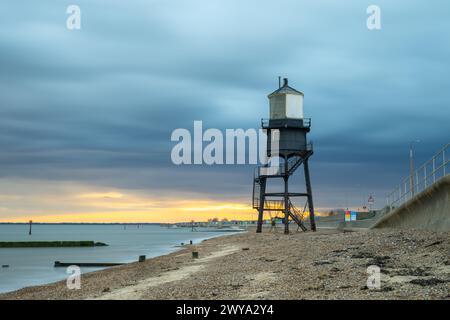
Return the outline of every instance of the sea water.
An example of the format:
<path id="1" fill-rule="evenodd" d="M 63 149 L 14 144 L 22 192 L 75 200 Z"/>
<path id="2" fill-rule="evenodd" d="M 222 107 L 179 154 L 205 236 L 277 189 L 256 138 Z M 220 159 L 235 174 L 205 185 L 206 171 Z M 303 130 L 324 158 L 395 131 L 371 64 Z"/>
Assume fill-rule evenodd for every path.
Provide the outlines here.
<path id="1" fill-rule="evenodd" d="M 0 292 L 6 292 L 16 290 L 28 286 L 44 284 L 59 281 L 67 278 L 66 268 L 54 268 L 54 261 L 79 263 L 84 262 L 95 262 L 124 263 L 137 261 L 139 255 L 145 255 L 149 258 L 169 253 L 179 249 L 180 243 L 187 243 L 191 240 L 195 243 L 210 238 L 226 234 L 209 229 L 198 229 L 193 231 L 189 228 L 169 228 L 156 225 L 91 225 L 87 224 L 83 225 L 55 224 L 56 225 L 36 224 L 32 226 L 32 235 L 28 234 L 29 226 L 24 224 L 0 224 L 0 241 L 71 241 L 89 240 L 109 244 L 104 247 L 23 248 L 0 248 Z M 83 268 L 82 273 L 99 270 L 103 268 Z"/>

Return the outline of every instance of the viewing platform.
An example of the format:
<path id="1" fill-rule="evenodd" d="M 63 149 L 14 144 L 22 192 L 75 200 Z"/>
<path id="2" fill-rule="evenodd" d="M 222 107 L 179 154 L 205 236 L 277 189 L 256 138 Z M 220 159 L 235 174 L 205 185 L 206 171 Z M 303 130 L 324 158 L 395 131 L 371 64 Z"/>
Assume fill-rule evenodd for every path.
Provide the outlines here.
<path id="1" fill-rule="evenodd" d="M 307 131 L 309 131 L 311 126 L 311 118 L 304 118 L 302 119 L 261 119 L 261 128 L 264 129 L 290 128 L 303 129 L 307 129 Z"/>

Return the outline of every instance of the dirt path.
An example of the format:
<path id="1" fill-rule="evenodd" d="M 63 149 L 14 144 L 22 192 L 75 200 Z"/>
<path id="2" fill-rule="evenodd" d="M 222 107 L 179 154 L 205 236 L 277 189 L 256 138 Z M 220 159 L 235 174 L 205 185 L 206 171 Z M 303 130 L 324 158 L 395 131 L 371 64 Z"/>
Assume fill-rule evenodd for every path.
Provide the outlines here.
<path id="1" fill-rule="evenodd" d="M 134 285 L 129 286 L 106 293 L 98 297 L 94 297 L 90 299 L 109 300 L 138 300 L 143 298 L 146 293 L 153 287 L 159 286 L 170 282 L 179 281 L 189 277 L 193 274 L 205 268 L 209 261 L 231 254 L 239 250 L 238 246 L 227 246 L 215 252 L 214 252 L 203 258 L 193 260 L 192 263 L 178 269 L 166 272 L 156 276 L 145 279 Z"/>

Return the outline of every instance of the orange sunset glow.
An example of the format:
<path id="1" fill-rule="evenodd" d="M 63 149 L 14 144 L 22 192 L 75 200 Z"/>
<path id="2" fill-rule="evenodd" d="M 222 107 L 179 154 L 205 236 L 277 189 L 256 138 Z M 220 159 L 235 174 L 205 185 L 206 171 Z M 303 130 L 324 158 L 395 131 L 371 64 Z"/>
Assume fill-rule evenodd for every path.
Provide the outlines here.
<path id="1" fill-rule="evenodd" d="M 37 188 L 38 182 L 32 181 L 10 184 L 10 193 L 0 194 L 0 200 L 2 204 L 0 208 L 0 222 L 25 222 L 29 220 L 46 223 L 79 222 L 104 223 L 139 223 L 152 222 L 161 223 L 187 221 L 206 221 L 212 218 L 235 220 L 247 220 L 255 218 L 255 212 L 248 203 L 202 199 L 192 197 L 185 199 L 181 197 L 174 199 L 162 196 L 158 197 L 151 197 L 141 192 L 131 192 L 127 191 L 98 189 L 87 192 L 83 190 L 90 187 L 79 185 L 71 185 L 59 183 L 48 183 Z M 24 184 L 33 187 L 25 189 Z M 23 190 L 33 190 L 28 192 Z"/>
<path id="2" fill-rule="evenodd" d="M 62 223 L 66 222 L 81 223 L 169 223 L 191 221 L 206 221 L 213 218 L 233 220 L 254 220 L 258 215 L 245 198 L 241 201 L 224 201 L 200 198 L 198 194 L 186 195 L 180 195 L 176 198 L 171 198 L 167 196 L 149 196 L 142 191 L 114 190 L 99 188 L 93 189 L 88 186 L 49 182 L 38 187 L 39 182 L 34 181 L 10 182 L 9 193 L 0 194 L 0 222 L 26 222 L 30 220 L 43 223 Z M 265 214 L 266 219 L 270 216 Z M 84 190 L 92 189 L 88 192 Z"/>

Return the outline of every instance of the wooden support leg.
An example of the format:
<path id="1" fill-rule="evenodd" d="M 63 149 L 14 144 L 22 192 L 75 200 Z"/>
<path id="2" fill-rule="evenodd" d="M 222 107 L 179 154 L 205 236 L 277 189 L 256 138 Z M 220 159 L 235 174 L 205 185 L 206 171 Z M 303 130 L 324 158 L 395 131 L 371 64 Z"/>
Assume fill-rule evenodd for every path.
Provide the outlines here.
<path id="1" fill-rule="evenodd" d="M 263 216 L 264 210 L 265 194 L 266 184 L 266 180 L 267 179 L 263 178 L 260 183 L 260 193 L 259 202 L 258 219 L 256 233 L 261 233 L 262 231 Z"/>
<path id="2" fill-rule="evenodd" d="M 284 203 L 285 223 L 285 228 L 284 232 L 285 234 L 289 234 L 289 212 L 290 210 L 289 205 L 288 186 L 288 176 L 289 178 L 288 171 L 288 162 L 286 158 L 285 160 L 285 167 L 284 186 Z"/>
<path id="3" fill-rule="evenodd" d="M 316 231 L 316 227 L 314 215 L 314 208 L 313 204 L 312 191 L 310 179 L 309 170 L 308 159 L 306 159 L 304 163 L 304 168 L 306 187 L 308 196 L 308 204 L 310 215 L 310 221 L 311 229 L 312 231 Z"/>

